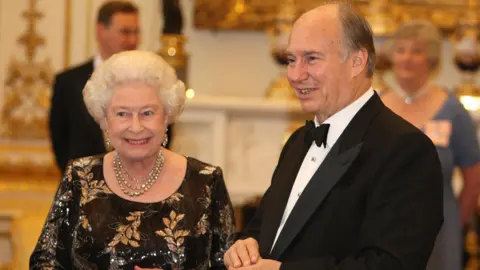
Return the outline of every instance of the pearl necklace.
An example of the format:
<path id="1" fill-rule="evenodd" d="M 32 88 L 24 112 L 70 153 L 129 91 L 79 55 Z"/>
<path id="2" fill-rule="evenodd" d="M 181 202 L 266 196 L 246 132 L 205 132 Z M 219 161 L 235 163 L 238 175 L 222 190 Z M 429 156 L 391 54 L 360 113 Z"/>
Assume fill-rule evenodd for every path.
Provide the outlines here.
<path id="1" fill-rule="evenodd" d="M 403 99 L 404 99 L 405 104 L 411 104 L 422 96 L 427 93 L 430 87 L 430 83 L 428 83 L 428 82 L 413 94 L 410 94 L 406 92 L 395 82 L 393 82 L 390 88 L 395 91 L 397 95 L 398 95 Z"/>
<path id="2" fill-rule="evenodd" d="M 163 153 L 160 149 L 153 167 L 148 176 L 137 179 L 129 175 L 122 165 L 118 152 L 115 153 L 115 157 L 113 162 L 115 175 L 120 188 L 125 195 L 132 197 L 138 196 L 142 195 L 150 189 L 156 181 L 163 167 L 164 163 L 164 158 Z M 135 184 L 130 184 L 135 181 Z"/>

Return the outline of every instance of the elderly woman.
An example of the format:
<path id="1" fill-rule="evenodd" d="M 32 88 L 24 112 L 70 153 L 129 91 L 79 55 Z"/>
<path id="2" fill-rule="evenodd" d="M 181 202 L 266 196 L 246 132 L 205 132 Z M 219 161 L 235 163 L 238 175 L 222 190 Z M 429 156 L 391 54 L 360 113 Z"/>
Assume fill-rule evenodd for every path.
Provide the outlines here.
<path id="1" fill-rule="evenodd" d="M 435 144 L 442 164 L 444 189 L 444 224 L 439 234 L 427 268 L 437 270 L 462 270 L 462 227 L 466 226 L 474 211 L 479 193 L 480 167 L 480 153 L 476 135 L 476 127 L 470 116 L 454 94 L 434 84 L 431 80 L 433 71 L 438 67 L 442 40 L 439 32 L 430 22 L 418 20 L 406 23 L 398 28 L 391 40 L 390 54 L 394 77 L 389 90 L 382 95 L 383 102 L 395 112 L 425 132 Z M 464 178 L 464 187 L 457 201 L 452 188 L 452 175 L 455 167 L 460 168 Z"/>
<path id="2" fill-rule="evenodd" d="M 181 113 L 184 102 L 184 84 L 178 80 L 173 69 L 159 56 L 151 52 L 129 51 L 117 54 L 108 59 L 92 76 L 84 88 L 84 100 L 89 112 L 106 133 L 106 140 L 115 150 L 106 154 L 81 158 L 70 161 L 53 203 L 37 245 L 30 259 L 30 269 L 140 269 L 144 268 L 167 269 L 224 269 L 222 258 L 234 239 L 234 220 L 232 207 L 220 168 L 164 149 L 166 128 Z"/>

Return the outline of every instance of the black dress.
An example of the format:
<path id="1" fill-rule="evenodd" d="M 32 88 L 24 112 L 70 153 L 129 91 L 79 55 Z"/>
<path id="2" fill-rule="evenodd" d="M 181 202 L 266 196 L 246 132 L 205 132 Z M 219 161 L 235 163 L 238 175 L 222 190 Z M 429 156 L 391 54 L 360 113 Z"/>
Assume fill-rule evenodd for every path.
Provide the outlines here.
<path id="1" fill-rule="evenodd" d="M 69 163 L 64 177 L 60 185 L 36 247 L 30 259 L 30 269 L 132 269 L 135 265 L 145 268 L 178 269 L 224 269 L 223 256 L 234 240 L 235 229 L 233 210 L 224 181 L 221 169 L 188 157 L 186 175 L 179 189 L 172 195 L 163 201 L 154 203 L 143 203 L 126 200 L 113 193 L 106 184 L 103 173 L 103 154 L 74 160 Z"/>

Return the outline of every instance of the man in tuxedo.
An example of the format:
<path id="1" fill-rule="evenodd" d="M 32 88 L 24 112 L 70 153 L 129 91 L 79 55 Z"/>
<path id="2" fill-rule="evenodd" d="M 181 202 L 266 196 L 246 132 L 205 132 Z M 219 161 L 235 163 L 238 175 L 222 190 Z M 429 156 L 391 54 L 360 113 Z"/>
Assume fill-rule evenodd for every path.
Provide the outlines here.
<path id="1" fill-rule="evenodd" d="M 327 4 L 305 13 L 293 25 L 288 48 L 288 78 L 295 91 L 303 110 L 315 115 L 314 119 L 293 133 L 283 148 L 269 188 L 265 193 L 254 217 L 248 225 L 244 234 L 224 255 L 225 264 L 231 269 L 254 269 L 383 270 L 419 270 L 425 268 L 443 220 L 442 207 L 442 176 L 440 164 L 434 145 L 422 132 L 385 107 L 371 85 L 375 62 L 375 52 L 371 28 L 365 19 L 348 4 Z"/>
<path id="2" fill-rule="evenodd" d="M 96 35 L 98 43 L 98 50 L 94 57 L 85 63 L 62 72 L 56 75 L 51 103 L 49 126 L 53 149 L 58 167 L 63 171 L 70 159 L 104 153 L 106 152 L 104 136 L 99 126 L 89 114 L 83 100 L 82 90 L 93 72 L 101 63 L 112 55 L 122 51 L 136 49 L 139 41 L 139 27 L 138 8 L 133 4 L 127 1 L 108 1 L 101 6 L 97 14 L 96 29 Z"/>

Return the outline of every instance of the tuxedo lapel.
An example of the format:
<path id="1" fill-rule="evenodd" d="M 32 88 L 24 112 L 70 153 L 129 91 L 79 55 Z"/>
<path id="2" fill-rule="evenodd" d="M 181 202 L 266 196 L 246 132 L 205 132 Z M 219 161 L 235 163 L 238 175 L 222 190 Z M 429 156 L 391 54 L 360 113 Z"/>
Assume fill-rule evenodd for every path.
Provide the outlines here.
<path id="1" fill-rule="evenodd" d="M 265 211 L 269 217 L 262 221 L 262 226 L 260 240 L 261 255 L 266 256 L 269 254 L 278 228 L 284 213 L 284 210 L 288 201 L 291 189 L 304 158 L 310 146 L 305 144 L 305 130 L 301 130 L 297 138 L 293 140 L 286 151 L 285 156 L 280 162 L 280 165 L 275 173 L 269 193 L 272 194 L 265 203 Z"/>
<path id="2" fill-rule="evenodd" d="M 320 206 L 330 191 L 347 170 L 355 159 L 361 149 L 362 143 L 361 143 L 342 153 L 338 153 L 338 143 L 330 152 L 320 167 L 313 176 L 295 205 L 285 224 L 283 229 L 271 254 L 272 258 L 278 260 L 280 256 L 292 241 L 319 206 Z"/>
<path id="3" fill-rule="evenodd" d="M 328 194 L 349 168 L 360 152 L 363 142 L 364 134 L 372 120 L 377 114 L 382 104 L 377 94 L 374 95 L 357 114 L 352 120 L 331 150 L 302 193 L 289 216 L 270 255 L 272 259 L 278 260 L 282 254 L 287 248 L 298 234 L 306 223 L 324 201 Z M 289 192 L 292 186 L 290 185 Z"/>

